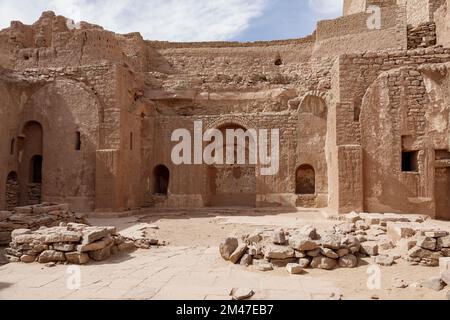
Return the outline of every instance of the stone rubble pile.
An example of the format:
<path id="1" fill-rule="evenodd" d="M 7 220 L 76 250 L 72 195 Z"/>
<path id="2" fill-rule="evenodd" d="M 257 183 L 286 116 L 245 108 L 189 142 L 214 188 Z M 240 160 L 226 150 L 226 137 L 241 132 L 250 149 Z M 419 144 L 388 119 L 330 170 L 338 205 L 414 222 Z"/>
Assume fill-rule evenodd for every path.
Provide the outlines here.
<path id="1" fill-rule="evenodd" d="M 420 264 L 430 266 L 439 266 L 439 258 L 449 256 L 449 241 L 448 232 L 423 226 L 429 217 L 422 215 L 373 214 L 353 213 L 340 217 L 342 221 L 335 224 L 332 230 L 328 230 L 319 234 L 313 226 L 308 225 L 298 229 L 261 230 L 241 237 L 228 237 L 220 246 L 220 254 L 225 260 L 247 266 L 252 265 L 259 271 L 269 271 L 276 267 L 285 267 L 290 274 L 301 274 L 305 268 L 316 268 L 330 270 L 337 268 L 354 268 L 358 266 L 361 258 L 366 257 L 372 257 L 373 262 L 382 266 L 392 266 L 398 259 L 403 258 L 415 264 Z M 401 246 L 407 246 L 405 254 L 398 253 Z"/>
<path id="2" fill-rule="evenodd" d="M 11 234 L 13 230 L 20 229 L 25 229 L 36 230 L 43 226 L 48 227 L 58 226 L 62 222 L 69 222 L 82 223 L 86 224 L 86 216 L 83 214 L 76 214 L 70 211 L 69 205 L 65 204 L 61 204 L 43 203 L 43 204 L 21 207 L 17 207 L 12 211 L 0 211 L 0 245 L 8 245 L 11 241 Z"/>
<path id="3" fill-rule="evenodd" d="M 388 226 L 388 233 L 390 237 L 395 244 L 403 258 L 413 265 L 419 265 L 435 267 L 439 266 L 439 259 L 445 257 L 450 257 L 450 239 L 449 232 L 435 228 L 428 228 L 416 223 L 390 223 Z"/>
<path id="4" fill-rule="evenodd" d="M 12 241 L 5 252 L 10 262 L 18 262 L 29 263 L 38 262 L 44 264 L 66 263 L 69 264 L 87 264 L 90 260 L 97 261 L 103 261 L 120 252 L 129 251 L 139 248 L 148 249 L 152 245 L 158 244 L 145 239 L 130 239 L 118 234 L 115 227 L 105 227 L 89 226 L 84 224 L 72 223 L 61 223 L 60 226 L 51 228 L 43 227 L 35 231 L 28 229 L 17 229 L 12 232 Z"/>

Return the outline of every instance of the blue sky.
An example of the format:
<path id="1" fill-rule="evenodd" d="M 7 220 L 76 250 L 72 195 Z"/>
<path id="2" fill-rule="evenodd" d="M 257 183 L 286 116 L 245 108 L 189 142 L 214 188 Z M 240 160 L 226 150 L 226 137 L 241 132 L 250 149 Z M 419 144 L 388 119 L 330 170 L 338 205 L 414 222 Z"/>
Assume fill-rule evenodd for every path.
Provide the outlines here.
<path id="1" fill-rule="evenodd" d="M 342 0 L 13 0 L 0 0 L 0 29 L 9 26 L 9 20 L 19 20 L 30 25 L 40 16 L 41 11 L 52 10 L 59 14 L 78 21 L 86 21 L 101 25 L 107 29 L 118 33 L 139 32 L 147 39 L 152 40 L 185 41 L 201 41 L 226 40 L 249 41 L 295 38 L 306 36 L 313 31 L 318 20 L 333 18 L 342 14 Z"/>

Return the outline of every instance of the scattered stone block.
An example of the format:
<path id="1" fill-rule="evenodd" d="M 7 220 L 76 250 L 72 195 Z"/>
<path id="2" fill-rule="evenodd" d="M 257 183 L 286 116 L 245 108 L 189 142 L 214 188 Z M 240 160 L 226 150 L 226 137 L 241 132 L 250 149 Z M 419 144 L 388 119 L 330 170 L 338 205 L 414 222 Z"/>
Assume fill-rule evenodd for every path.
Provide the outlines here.
<path id="1" fill-rule="evenodd" d="M 311 258 L 319 256 L 321 252 L 321 248 L 317 248 L 317 249 L 305 252 L 307 253 L 305 254 L 309 257 L 313 257 Z"/>
<path id="2" fill-rule="evenodd" d="M 116 233 L 115 228 L 111 229 L 112 228 L 102 227 L 88 227 L 82 230 L 82 244 L 84 245 L 89 244 L 106 237 L 110 235 L 112 235 Z"/>
<path id="3" fill-rule="evenodd" d="M 392 266 L 394 263 L 395 262 L 393 257 L 388 255 L 380 255 L 375 257 L 375 263 L 382 266 Z"/>
<path id="4" fill-rule="evenodd" d="M 417 246 L 422 248 L 425 249 L 433 251 L 436 250 L 437 243 L 436 239 L 429 237 L 424 236 L 420 236 L 417 240 Z"/>
<path id="5" fill-rule="evenodd" d="M 255 294 L 253 290 L 249 289 L 235 288 L 233 289 L 232 290 L 230 296 L 232 296 L 233 300 L 235 300 L 240 301 L 249 299 Z"/>
<path id="6" fill-rule="evenodd" d="M 82 245 L 84 244 L 78 245 L 77 244 L 76 251 L 81 252 L 85 252 L 101 250 L 111 245 L 114 241 L 112 237 L 108 236 L 109 237 L 106 237 L 101 240 L 88 244 Z"/>
<path id="7" fill-rule="evenodd" d="M 87 253 L 73 252 L 69 252 L 65 254 L 66 259 L 68 263 L 81 265 L 86 264 L 88 263 L 90 259 L 88 254 Z"/>
<path id="8" fill-rule="evenodd" d="M 311 239 L 312 240 L 317 240 L 320 238 L 317 232 L 316 228 L 310 225 L 306 225 L 302 227 L 298 232 L 299 235 L 305 236 Z"/>
<path id="9" fill-rule="evenodd" d="M 25 235 L 30 235 L 32 234 L 32 230 L 30 229 L 16 229 L 11 232 L 11 238 L 15 240 L 18 236 Z"/>
<path id="10" fill-rule="evenodd" d="M 63 252 L 59 252 L 54 250 L 46 250 L 39 255 L 38 262 L 42 264 L 45 264 L 51 262 L 57 263 L 60 262 L 64 262 L 66 261 L 65 256 Z"/>
<path id="11" fill-rule="evenodd" d="M 241 259 L 240 264 L 244 266 L 248 266 L 252 265 L 253 261 L 253 257 L 252 256 L 248 254 L 244 254 L 244 255 Z"/>
<path id="12" fill-rule="evenodd" d="M 344 218 L 347 222 L 352 223 L 356 223 L 358 221 L 362 220 L 362 219 L 359 214 L 355 212 L 351 212 L 351 213 L 345 215 Z"/>
<path id="13" fill-rule="evenodd" d="M 237 248 L 239 244 L 238 239 L 233 237 L 226 238 L 224 242 L 220 244 L 220 248 L 219 248 L 222 258 L 226 260 L 229 260 L 231 255 Z"/>
<path id="14" fill-rule="evenodd" d="M 44 241 L 46 244 L 59 243 L 65 242 L 76 243 L 80 241 L 81 237 L 80 233 L 66 230 L 61 228 L 60 232 L 57 231 L 54 233 L 47 234 Z"/>
<path id="15" fill-rule="evenodd" d="M 350 253 L 349 249 L 345 248 L 341 248 L 343 249 L 339 249 L 337 252 L 338 256 L 341 257 L 348 255 Z"/>
<path id="16" fill-rule="evenodd" d="M 88 254 L 91 259 L 95 261 L 103 261 L 109 259 L 111 255 L 111 250 L 112 244 L 102 249 L 94 251 L 89 251 Z"/>
<path id="17" fill-rule="evenodd" d="M 364 221 L 362 220 L 360 220 L 356 222 L 355 225 L 358 230 L 366 231 L 366 230 L 370 229 L 370 226 Z"/>
<path id="18" fill-rule="evenodd" d="M 274 267 L 284 268 L 285 267 L 289 264 L 292 263 L 296 263 L 297 261 L 297 259 L 295 258 L 290 258 L 286 259 L 271 259 L 270 262 Z"/>
<path id="19" fill-rule="evenodd" d="M 230 255 L 230 260 L 233 264 L 237 264 L 240 260 L 247 250 L 247 245 L 245 244 L 240 244 L 236 250 Z"/>
<path id="20" fill-rule="evenodd" d="M 293 249 L 289 247 L 285 246 L 271 245 L 268 246 L 263 248 L 263 252 L 266 259 L 286 259 L 294 257 L 295 253 Z"/>
<path id="21" fill-rule="evenodd" d="M 337 261 L 333 259 L 326 257 L 320 256 L 313 258 L 313 259 L 311 263 L 311 267 L 314 268 L 322 269 L 327 270 L 331 270 L 335 269 L 337 265 Z"/>
<path id="22" fill-rule="evenodd" d="M 322 248 L 321 247 L 320 252 L 322 255 L 332 259 L 338 259 L 339 257 L 339 255 L 337 253 L 330 249 L 326 248 Z"/>
<path id="23" fill-rule="evenodd" d="M 34 255 L 22 255 L 20 259 L 21 262 L 26 263 L 32 263 L 36 261 L 36 256 Z"/>
<path id="24" fill-rule="evenodd" d="M 70 243 L 54 243 L 52 246 L 54 251 L 55 250 L 65 252 L 70 252 L 74 250 L 75 246 L 74 244 Z"/>
<path id="25" fill-rule="evenodd" d="M 132 251 L 136 249 L 136 247 L 133 241 L 125 241 L 125 242 L 118 245 L 118 250 L 123 252 Z"/>
<path id="26" fill-rule="evenodd" d="M 387 225 L 387 234 L 392 241 L 396 243 L 402 239 L 405 239 L 413 237 L 416 233 L 416 231 L 412 228 L 410 224 L 397 223 L 393 223 L 389 222 Z"/>
<path id="27" fill-rule="evenodd" d="M 294 249 L 298 251 L 309 251 L 317 249 L 319 247 L 318 243 L 312 240 L 308 237 L 299 235 L 295 235 L 289 239 L 289 245 Z"/>
<path id="28" fill-rule="evenodd" d="M 328 233 L 323 235 L 321 241 L 321 245 L 325 248 L 331 249 L 332 250 L 336 250 L 340 249 L 342 240 L 342 236 L 335 234 L 330 234 Z"/>
<path id="29" fill-rule="evenodd" d="M 292 263 L 288 263 L 286 267 L 287 271 L 292 275 L 298 275 L 303 273 L 303 268 L 300 264 Z"/>
<path id="30" fill-rule="evenodd" d="M 262 236 L 260 231 L 257 231 L 251 234 L 246 237 L 245 242 L 249 245 L 259 243 L 261 240 L 262 242 Z"/>
<path id="31" fill-rule="evenodd" d="M 258 260 L 254 261 L 254 266 L 256 270 L 265 272 L 274 270 L 273 269 L 273 265 L 270 263 L 266 261 L 262 260 Z"/>
<path id="32" fill-rule="evenodd" d="M 300 260 L 299 258 L 298 264 L 304 269 L 308 268 L 310 266 L 311 260 L 312 259 L 305 258 L 301 258 Z"/>
<path id="33" fill-rule="evenodd" d="M 361 253 L 365 254 L 369 256 L 377 256 L 379 252 L 379 247 L 377 242 L 369 241 L 361 244 Z"/>
<path id="34" fill-rule="evenodd" d="M 338 263 L 340 267 L 345 268 L 356 268 L 358 265 L 358 260 L 356 256 L 355 255 L 347 254 L 349 255 L 345 255 L 339 258 L 339 262 Z"/>
<path id="35" fill-rule="evenodd" d="M 354 223 L 342 223 L 338 225 L 337 225 L 334 227 L 336 232 L 342 234 L 349 234 L 355 231 L 356 231 L 356 227 Z"/>
<path id="36" fill-rule="evenodd" d="M 448 232 L 447 231 L 443 231 L 440 230 L 436 231 L 425 231 L 424 234 L 425 237 L 438 238 L 444 237 L 448 236 Z"/>
<path id="37" fill-rule="evenodd" d="M 286 242 L 286 238 L 285 231 L 282 229 L 278 229 L 274 231 L 272 235 L 272 240 L 274 244 L 280 245 L 284 245 Z"/>

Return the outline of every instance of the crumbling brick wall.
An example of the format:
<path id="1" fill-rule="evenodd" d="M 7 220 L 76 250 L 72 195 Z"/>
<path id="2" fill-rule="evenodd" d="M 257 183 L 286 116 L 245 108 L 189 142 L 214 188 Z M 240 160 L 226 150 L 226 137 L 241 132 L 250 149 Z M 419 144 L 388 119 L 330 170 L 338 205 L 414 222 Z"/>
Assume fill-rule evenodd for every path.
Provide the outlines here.
<path id="1" fill-rule="evenodd" d="M 423 48 L 436 45 L 436 24 L 433 22 L 426 22 L 428 23 L 423 23 L 415 27 L 408 26 L 408 50 L 412 49 Z"/>

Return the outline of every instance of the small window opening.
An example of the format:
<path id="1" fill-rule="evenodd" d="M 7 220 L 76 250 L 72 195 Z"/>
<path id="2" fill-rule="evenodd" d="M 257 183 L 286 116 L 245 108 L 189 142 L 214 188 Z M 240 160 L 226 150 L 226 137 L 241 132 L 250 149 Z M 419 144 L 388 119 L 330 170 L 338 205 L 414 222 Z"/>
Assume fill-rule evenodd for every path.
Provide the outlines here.
<path id="1" fill-rule="evenodd" d="M 131 131 L 130 136 L 130 150 L 133 150 L 133 134 Z"/>
<path id="2" fill-rule="evenodd" d="M 408 152 L 403 152 L 402 155 L 402 171 L 405 172 L 418 172 L 418 156 L 419 152 L 417 151 L 410 151 Z"/>
<path id="3" fill-rule="evenodd" d="M 13 139 L 11 140 L 10 149 L 10 155 L 14 155 L 15 153 L 15 139 Z"/>
<path id="4" fill-rule="evenodd" d="M 80 151 L 81 149 L 81 134 L 78 130 L 76 133 L 75 149 L 75 150 Z"/>

